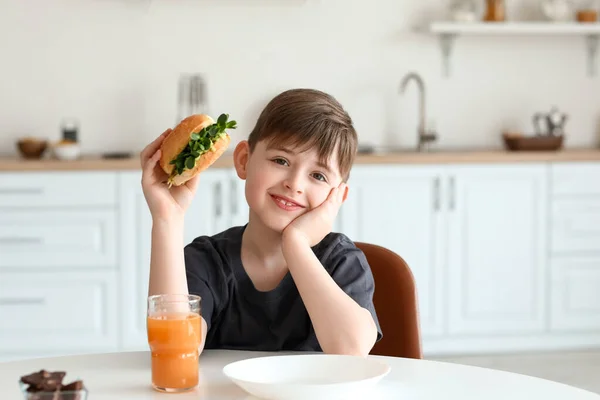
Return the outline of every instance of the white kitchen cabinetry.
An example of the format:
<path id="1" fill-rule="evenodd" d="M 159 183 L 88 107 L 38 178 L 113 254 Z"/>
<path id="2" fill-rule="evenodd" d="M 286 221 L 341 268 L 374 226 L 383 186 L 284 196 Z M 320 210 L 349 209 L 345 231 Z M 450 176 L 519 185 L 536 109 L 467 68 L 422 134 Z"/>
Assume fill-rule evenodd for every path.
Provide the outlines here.
<path id="1" fill-rule="evenodd" d="M 495 166 L 482 165 L 454 168 L 449 173 L 449 184 L 447 202 L 447 247 L 448 331 L 450 335 L 461 334 L 504 335 L 540 333 L 544 331 L 547 259 L 546 242 L 547 177 L 545 165 Z"/>
<path id="2" fill-rule="evenodd" d="M 0 209 L 0 267 L 35 267 L 46 269 L 61 267 L 86 268 L 107 266 L 116 267 L 116 213 L 111 209 L 73 210 L 37 208 L 33 209 Z"/>
<path id="3" fill-rule="evenodd" d="M 551 330 L 558 333 L 585 333 L 600 334 L 600 163 L 569 163 L 552 166 L 551 173 L 553 184 L 550 215 L 552 228 L 550 236 L 552 262 L 550 272 Z M 584 337 L 580 345 L 588 344 Z"/>
<path id="4" fill-rule="evenodd" d="M 15 354 L 34 357 L 42 354 L 105 351 L 116 351 L 118 338 L 118 300 L 116 272 L 41 272 L 0 272 L 0 319 L 2 323 L 0 330 L 0 356 Z"/>
<path id="5" fill-rule="evenodd" d="M 545 165 L 474 165 L 447 168 L 411 165 L 407 166 L 356 166 L 349 182 L 351 193 L 341 212 L 340 229 L 353 240 L 374 243 L 395 251 L 407 261 L 416 279 L 423 336 L 426 344 L 442 340 L 435 348 L 441 351 L 467 351 L 462 338 L 466 335 L 483 337 L 507 334 L 526 334 L 543 331 L 545 322 L 546 224 L 547 178 Z"/>
<path id="6" fill-rule="evenodd" d="M 151 249 L 151 241 L 152 219 L 141 188 L 141 171 L 121 172 L 119 179 L 121 248 L 121 291 L 124 304 L 121 315 L 124 349 L 147 349 L 146 323 L 145 319 Z M 183 238 L 185 246 L 201 235 L 213 235 L 243 220 L 247 212 L 244 207 L 238 205 L 237 199 L 240 195 L 240 180 L 228 169 L 214 169 L 203 172 L 194 200 L 185 215 Z"/>
<path id="7" fill-rule="evenodd" d="M 554 163 L 410 165 L 356 165 L 351 173 L 349 197 L 336 220 L 335 229 L 354 239 L 391 248 L 406 260 L 414 273 L 417 285 L 425 355 L 512 351 L 552 350 L 600 346 L 600 163 Z M 124 170 L 108 172 L 30 172 L 0 174 L 0 321 L 0 360 L 58 354 L 147 349 L 145 320 L 152 222 L 141 188 L 141 170 Z M 186 215 L 183 235 L 184 245 L 201 235 L 212 235 L 234 225 L 243 225 L 249 220 L 243 184 L 232 168 L 212 168 L 202 174 L 199 189 Z"/>
<path id="8" fill-rule="evenodd" d="M 30 209 L 34 208 L 67 207 L 95 207 L 114 206 L 116 202 L 116 180 L 117 174 L 113 172 L 95 171 L 49 171 L 47 172 L 20 172 L 0 173 L 0 207 L 14 207 Z"/>
<path id="9" fill-rule="evenodd" d="M 13 172 L 0 174 L 0 322 L 0 360 L 27 357 L 37 357 L 46 355 L 119 350 L 119 338 L 118 246 L 117 213 L 117 172 L 92 172 L 66 171 L 62 172 Z"/>

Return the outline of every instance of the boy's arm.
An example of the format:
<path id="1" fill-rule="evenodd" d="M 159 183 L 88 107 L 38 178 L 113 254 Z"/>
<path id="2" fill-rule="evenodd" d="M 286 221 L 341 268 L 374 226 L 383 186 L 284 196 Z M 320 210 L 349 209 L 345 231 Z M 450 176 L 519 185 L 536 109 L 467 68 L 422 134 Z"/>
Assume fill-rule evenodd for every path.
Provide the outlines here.
<path id="1" fill-rule="evenodd" d="M 283 252 L 289 269 L 311 319 L 319 343 L 324 353 L 337 354 L 344 354 L 365 356 L 369 354 L 377 338 L 378 330 L 372 315 L 368 310 L 360 305 L 338 285 L 323 266 L 312 250 L 309 243 L 300 236 L 290 234 L 285 236 L 283 243 Z"/>
<path id="2" fill-rule="evenodd" d="M 188 290 L 183 245 L 183 223 L 185 211 L 190 204 L 196 191 L 199 179 L 198 175 L 188 181 L 184 185 L 170 189 L 165 184 L 166 174 L 158 164 L 161 157 L 161 144 L 172 130 L 168 129 L 140 152 L 140 159 L 142 170 L 142 189 L 151 214 L 153 222 L 151 236 L 151 256 L 148 295 L 165 294 L 188 294 Z M 202 338 L 199 352 L 203 350 L 207 329 L 206 320 L 202 317 Z"/>
<path id="3" fill-rule="evenodd" d="M 185 269 L 183 237 L 183 221 L 172 219 L 170 220 L 153 220 L 151 239 L 151 252 L 149 286 L 149 291 L 148 295 L 165 294 L 188 294 L 188 290 Z"/>
<path id="4" fill-rule="evenodd" d="M 183 233 L 183 220 L 177 219 L 172 219 L 168 220 L 153 220 L 151 239 L 151 254 L 149 284 L 149 288 L 148 295 L 165 294 L 188 294 L 188 289 L 184 256 Z M 207 323 L 202 316 L 202 340 L 199 349 L 199 353 L 203 350 L 207 332 Z"/>

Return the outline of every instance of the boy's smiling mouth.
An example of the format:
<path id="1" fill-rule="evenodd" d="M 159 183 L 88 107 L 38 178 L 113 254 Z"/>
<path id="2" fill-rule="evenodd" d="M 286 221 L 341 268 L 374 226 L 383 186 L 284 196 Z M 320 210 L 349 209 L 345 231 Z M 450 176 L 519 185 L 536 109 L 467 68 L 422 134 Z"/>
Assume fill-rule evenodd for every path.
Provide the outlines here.
<path id="1" fill-rule="evenodd" d="M 277 206 L 287 211 L 291 211 L 300 209 L 305 208 L 305 207 L 284 196 L 280 196 L 272 194 L 270 194 L 271 197 L 274 201 Z"/>

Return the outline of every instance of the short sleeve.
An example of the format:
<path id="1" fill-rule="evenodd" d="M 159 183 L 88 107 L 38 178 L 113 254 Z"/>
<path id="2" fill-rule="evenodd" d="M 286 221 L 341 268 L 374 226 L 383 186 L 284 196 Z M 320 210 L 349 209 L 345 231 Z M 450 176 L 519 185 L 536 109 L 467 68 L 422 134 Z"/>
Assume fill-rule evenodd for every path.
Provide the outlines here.
<path id="1" fill-rule="evenodd" d="M 221 261 L 217 258 L 217 253 L 209 239 L 204 237 L 201 237 L 196 239 L 184 248 L 184 253 L 188 291 L 191 294 L 197 295 L 201 297 L 201 314 L 207 324 L 207 329 L 210 330 L 213 318 L 221 303 L 222 296 L 220 292 L 220 288 L 216 278 L 216 269 Z"/>
<path id="2" fill-rule="evenodd" d="M 344 292 L 358 303 L 362 307 L 366 309 L 371 313 L 377 329 L 377 342 L 382 338 L 382 332 L 374 306 L 373 301 L 374 287 L 375 289 L 374 279 L 368 262 L 363 252 L 352 243 L 349 239 L 342 237 L 341 241 L 334 247 L 327 262 L 331 269 L 330 273 L 333 279 Z"/>

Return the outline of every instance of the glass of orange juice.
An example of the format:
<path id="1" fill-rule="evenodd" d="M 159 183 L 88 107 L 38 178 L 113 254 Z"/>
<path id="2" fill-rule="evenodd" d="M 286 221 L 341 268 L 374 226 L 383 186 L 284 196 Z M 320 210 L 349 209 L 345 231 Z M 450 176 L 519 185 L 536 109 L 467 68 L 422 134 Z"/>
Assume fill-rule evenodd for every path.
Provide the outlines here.
<path id="1" fill-rule="evenodd" d="M 154 389 L 163 392 L 185 392 L 193 389 L 198 385 L 199 365 L 199 348 L 201 341 L 201 330 L 200 297 L 195 295 L 162 294 L 148 297 L 147 329 L 148 341 L 151 352 L 152 385 Z"/>

